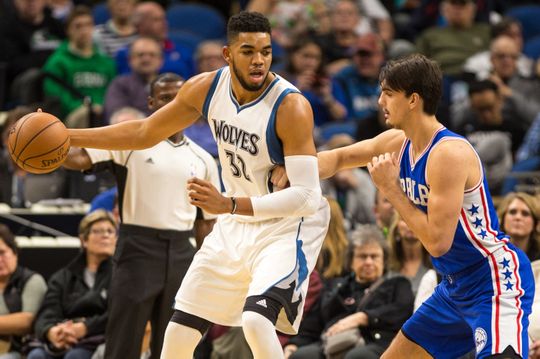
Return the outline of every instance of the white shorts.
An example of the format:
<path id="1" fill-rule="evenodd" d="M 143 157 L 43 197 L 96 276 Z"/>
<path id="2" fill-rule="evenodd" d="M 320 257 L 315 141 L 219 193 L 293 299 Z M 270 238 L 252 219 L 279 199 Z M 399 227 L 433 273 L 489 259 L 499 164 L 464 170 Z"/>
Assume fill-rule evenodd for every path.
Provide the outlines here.
<path id="1" fill-rule="evenodd" d="M 308 217 L 290 217 L 257 222 L 239 222 L 230 215 L 220 216 L 214 226 L 213 230 L 205 239 L 201 249 L 197 252 L 176 296 L 175 309 L 203 318 L 213 323 L 229 326 L 240 326 L 242 313 L 246 298 L 250 296 L 262 295 L 272 289 L 272 294 L 281 293 L 278 299 L 283 305 L 275 327 L 283 333 L 296 334 L 301 320 L 309 276 L 315 265 L 328 227 L 330 212 L 327 201 L 324 197 L 317 213 Z"/>

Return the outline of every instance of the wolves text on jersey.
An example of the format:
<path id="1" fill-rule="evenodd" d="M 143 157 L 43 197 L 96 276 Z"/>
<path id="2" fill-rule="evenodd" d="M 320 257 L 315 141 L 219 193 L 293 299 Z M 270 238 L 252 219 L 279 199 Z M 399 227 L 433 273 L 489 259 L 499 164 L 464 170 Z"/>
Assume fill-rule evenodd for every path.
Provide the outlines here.
<path id="1" fill-rule="evenodd" d="M 425 185 L 421 184 L 417 184 L 416 181 L 408 177 L 404 178 L 400 178 L 400 183 L 403 190 L 406 194 L 409 199 L 416 205 L 427 206 L 429 192 L 429 188 Z"/>
<path id="2" fill-rule="evenodd" d="M 257 143 L 261 138 L 256 134 L 249 133 L 235 126 L 226 123 L 225 121 L 221 120 L 212 119 L 214 127 L 214 131 L 218 142 L 222 141 L 233 145 L 253 155 L 257 155 L 259 153 L 259 149 Z"/>

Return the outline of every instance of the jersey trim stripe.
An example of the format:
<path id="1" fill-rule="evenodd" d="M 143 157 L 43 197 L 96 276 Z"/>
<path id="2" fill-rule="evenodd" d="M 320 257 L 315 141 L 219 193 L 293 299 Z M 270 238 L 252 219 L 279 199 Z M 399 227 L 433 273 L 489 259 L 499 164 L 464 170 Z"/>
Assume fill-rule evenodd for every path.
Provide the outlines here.
<path id="1" fill-rule="evenodd" d="M 283 100 L 285 96 L 291 93 L 299 93 L 293 89 L 285 89 L 279 96 L 275 102 L 270 115 L 266 131 L 266 137 L 267 145 L 269 156 L 273 163 L 278 164 L 284 164 L 284 155 L 281 141 L 280 140 L 277 135 L 276 126 L 276 119 L 277 111 Z"/>
<path id="2" fill-rule="evenodd" d="M 485 248 L 480 240 L 476 236 L 475 232 L 471 228 L 464 209 L 462 207 L 461 214 L 463 219 L 463 223 L 468 234 L 470 239 L 472 239 L 475 243 L 475 247 L 480 249 L 486 254 L 492 275 L 496 279 L 493 283 L 495 295 L 493 298 L 495 309 L 495 314 L 492 318 L 492 331 L 495 335 L 495 339 L 493 342 L 495 352 L 498 352 L 500 338 L 499 327 L 500 307 L 499 298 L 501 294 L 501 290 L 500 281 L 498 273 L 496 260 L 493 254 L 489 252 L 487 248 Z M 486 222 L 487 220 L 487 214 L 486 216 Z"/>
<path id="3" fill-rule="evenodd" d="M 265 98 L 265 97 L 269 92 L 276 84 L 279 80 L 279 79 L 280 78 L 276 77 L 260 96 L 251 102 L 248 103 L 240 106 L 237 101 L 233 94 L 232 89 L 232 85 L 231 87 L 229 83 L 229 95 L 231 100 L 235 106 L 236 108 L 237 113 L 238 113 L 247 108 L 251 107 L 255 105 Z"/>
<path id="4" fill-rule="evenodd" d="M 438 134 L 440 132 L 446 129 L 445 127 L 442 127 L 434 133 L 428 144 L 424 149 L 417 159 L 415 161 L 412 151 L 413 151 L 412 146 L 409 146 L 409 159 L 411 170 L 414 170 L 415 165 L 419 162 L 426 153 L 430 150 L 433 145 L 433 142 Z"/>
<path id="5" fill-rule="evenodd" d="M 225 68 L 220 68 L 217 72 L 213 80 L 210 88 L 205 99 L 202 112 L 203 112 L 203 116 L 208 119 L 208 113 L 211 100 L 215 91 L 223 70 Z"/>
<path id="6" fill-rule="evenodd" d="M 504 248 L 505 252 L 510 253 L 512 260 L 514 264 L 514 275 L 516 279 L 516 290 L 519 292 L 515 299 L 516 301 L 516 306 L 518 310 L 518 314 L 516 318 L 517 328 L 517 344 L 518 354 L 522 355 L 521 333 L 522 335 L 521 319 L 523 316 L 523 312 L 521 302 L 521 298 L 525 292 L 521 287 L 520 282 L 521 284 L 521 279 L 519 275 L 519 263 L 517 259 L 514 251 L 509 249 L 505 246 Z"/>

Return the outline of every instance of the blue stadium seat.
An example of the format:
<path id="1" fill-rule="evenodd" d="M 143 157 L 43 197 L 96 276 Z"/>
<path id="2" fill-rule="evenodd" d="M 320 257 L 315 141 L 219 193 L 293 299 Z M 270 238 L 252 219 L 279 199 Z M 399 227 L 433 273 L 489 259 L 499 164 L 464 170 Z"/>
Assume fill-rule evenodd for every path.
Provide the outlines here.
<path id="1" fill-rule="evenodd" d="M 190 4 L 174 4 L 168 8 L 166 14 L 170 31 L 182 31 L 194 33 L 204 39 L 217 39 L 225 37 L 226 22 L 223 16 L 216 9 L 205 5 L 188 3 Z"/>
<path id="2" fill-rule="evenodd" d="M 176 44 L 180 44 L 186 47 L 188 47 L 194 52 L 199 44 L 204 40 L 202 37 L 196 34 L 189 32 L 179 30 L 169 31 L 169 39 Z"/>
<path id="3" fill-rule="evenodd" d="M 519 6 L 513 7 L 506 11 L 505 15 L 517 19 L 522 24 L 524 42 L 540 34 L 540 5 L 525 5 L 523 6 Z"/>
<path id="4" fill-rule="evenodd" d="M 540 57 L 540 35 L 539 35 L 532 38 L 531 38 L 524 43 L 523 53 L 529 57 L 535 60 L 539 59 Z"/>
<path id="5" fill-rule="evenodd" d="M 106 23 L 110 18 L 110 14 L 108 9 L 106 3 L 101 3 L 94 5 L 94 6 L 92 10 L 93 18 L 96 25 Z"/>

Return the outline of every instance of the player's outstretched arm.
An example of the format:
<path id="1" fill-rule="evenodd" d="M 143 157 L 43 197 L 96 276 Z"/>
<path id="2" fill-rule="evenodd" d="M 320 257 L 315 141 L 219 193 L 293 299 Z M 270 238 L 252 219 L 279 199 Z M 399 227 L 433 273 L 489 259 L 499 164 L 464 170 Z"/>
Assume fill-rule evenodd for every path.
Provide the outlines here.
<path id="1" fill-rule="evenodd" d="M 405 139 L 404 133 L 400 130 L 391 129 L 386 131 L 371 139 L 361 141 L 351 145 L 327 151 L 322 151 L 318 153 L 319 165 L 319 175 L 322 179 L 331 177 L 338 171 L 342 169 L 352 168 L 365 166 L 373 157 L 386 152 L 398 152 L 400 149 Z"/>
<path id="2" fill-rule="evenodd" d="M 68 129 L 72 146 L 116 150 L 133 150 L 151 147 L 195 122 L 200 117 L 205 98 L 216 72 L 214 72 L 201 74 L 190 79 L 181 87 L 175 99 L 145 119 L 139 120 L 127 121 L 114 125 L 88 129 Z"/>

